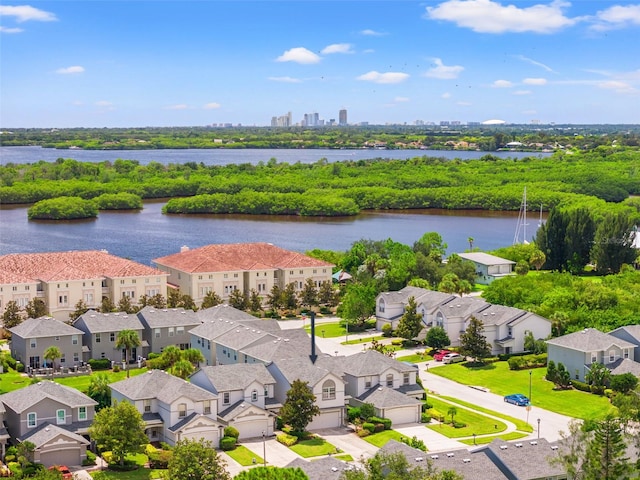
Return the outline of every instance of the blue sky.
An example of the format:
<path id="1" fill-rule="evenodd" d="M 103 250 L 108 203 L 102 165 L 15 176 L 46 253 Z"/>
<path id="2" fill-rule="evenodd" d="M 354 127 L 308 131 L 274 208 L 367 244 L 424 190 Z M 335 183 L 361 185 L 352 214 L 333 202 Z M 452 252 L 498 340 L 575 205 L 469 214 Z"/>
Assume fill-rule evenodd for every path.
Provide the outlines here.
<path id="1" fill-rule="evenodd" d="M 0 127 L 97 127 L 190 126 L 225 123 L 268 126 L 272 117 L 292 112 L 293 122 L 299 122 L 305 113 L 317 112 L 323 120 L 338 119 L 338 109 L 347 108 L 349 123 L 410 124 L 416 122 L 503 120 L 512 123 L 640 123 L 640 3 L 621 0 L 553 0 L 331 1 L 47 1 L 14 2 L 6 0 L 0 6 Z"/>

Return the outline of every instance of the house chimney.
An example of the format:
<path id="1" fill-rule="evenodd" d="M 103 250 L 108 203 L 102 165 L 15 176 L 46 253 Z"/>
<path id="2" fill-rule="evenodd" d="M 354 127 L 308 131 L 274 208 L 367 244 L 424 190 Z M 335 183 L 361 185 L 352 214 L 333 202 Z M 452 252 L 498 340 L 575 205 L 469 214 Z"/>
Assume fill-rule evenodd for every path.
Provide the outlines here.
<path id="1" fill-rule="evenodd" d="M 185 245 L 183 245 L 180 249 L 180 253 L 186 252 L 189 251 L 189 247 Z"/>

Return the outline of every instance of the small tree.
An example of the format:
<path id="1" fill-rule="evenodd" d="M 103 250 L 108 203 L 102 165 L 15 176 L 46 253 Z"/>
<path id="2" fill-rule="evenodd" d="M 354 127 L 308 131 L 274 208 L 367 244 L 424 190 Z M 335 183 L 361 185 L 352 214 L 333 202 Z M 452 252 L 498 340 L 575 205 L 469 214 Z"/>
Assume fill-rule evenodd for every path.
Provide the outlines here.
<path id="1" fill-rule="evenodd" d="M 280 411 L 280 416 L 285 424 L 289 424 L 295 432 L 304 432 L 307 426 L 312 420 L 314 416 L 319 415 L 320 410 L 316 403 L 316 397 L 307 383 L 301 380 L 294 380 L 286 394 L 286 399 Z"/>
<path id="2" fill-rule="evenodd" d="M 108 297 L 103 297 L 101 304 L 100 311 L 100 312 L 105 313 L 114 312 L 116 309 L 116 307 L 112 300 Z"/>
<path id="3" fill-rule="evenodd" d="M 294 282 L 287 284 L 285 288 L 282 293 L 282 297 L 283 307 L 291 311 L 295 310 L 298 306 L 298 302 L 295 287 Z"/>
<path id="4" fill-rule="evenodd" d="M 110 380 L 106 373 L 102 372 L 97 372 L 91 376 L 90 382 L 87 391 L 87 395 L 99 404 L 94 408 L 98 411 L 111 405 L 111 389 L 109 386 Z"/>
<path id="5" fill-rule="evenodd" d="M 318 304 L 318 291 L 312 278 L 308 278 L 305 283 L 304 286 L 299 295 L 299 301 L 302 306 L 311 307 Z"/>
<path id="6" fill-rule="evenodd" d="M 408 303 L 405 308 L 405 312 L 398 323 L 397 331 L 397 335 L 407 340 L 411 341 L 419 335 L 423 327 L 422 316 L 417 313 L 417 305 L 414 297 L 413 296 L 408 299 Z"/>
<path id="7" fill-rule="evenodd" d="M 233 307 L 239 310 L 245 311 L 248 307 L 248 299 L 246 295 L 238 289 L 234 289 L 229 296 L 228 303 Z"/>
<path id="8" fill-rule="evenodd" d="M 536 249 L 531 255 L 529 259 L 529 264 L 535 268 L 537 272 L 541 269 L 544 264 L 546 260 L 546 257 L 544 253 L 540 250 Z"/>
<path id="9" fill-rule="evenodd" d="M 76 303 L 74 307 L 74 311 L 69 314 L 69 318 L 70 322 L 72 322 L 85 313 L 90 309 L 82 299 Z"/>
<path id="10" fill-rule="evenodd" d="M 591 364 L 585 378 L 586 382 L 596 388 L 604 390 L 604 388 L 608 383 L 611 375 L 610 371 L 607 367 L 600 363 L 596 363 Z"/>
<path id="11" fill-rule="evenodd" d="M 215 291 L 211 290 L 204 296 L 201 306 L 202 309 L 210 308 L 223 303 L 222 299 Z"/>
<path id="12" fill-rule="evenodd" d="M 610 385 L 612 390 L 626 394 L 632 391 L 637 387 L 638 383 L 638 378 L 633 373 L 628 372 L 623 374 L 613 375 L 610 376 Z"/>
<path id="13" fill-rule="evenodd" d="M 226 469 L 226 461 L 218 455 L 213 444 L 209 441 L 203 439 L 195 440 L 186 439 L 178 441 L 173 450 L 173 454 L 169 463 L 165 478 L 167 480 L 231 480 L 231 476 Z"/>
<path id="14" fill-rule="evenodd" d="M 179 290 L 174 288 L 169 288 L 168 290 L 167 301 L 167 307 L 170 308 L 178 308 L 179 305 L 181 300 L 181 294 Z"/>
<path id="15" fill-rule="evenodd" d="M 53 372 L 55 368 L 55 360 L 62 357 L 62 353 L 59 347 L 55 346 L 50 346 L 44 351 L 43 356 L 44 359 L 51 362 L 52 366 L 52 379 L 53 377 Z"/>
<path id="16" fill-rule="evenodd" d="M 172 374 L 180 378 L 185 379 L 195 371 L 193 364 L 189 361 L 181 358 L 172 366 L 171 371 Z"/>
<path id="17" fill-rule="evenodd" d="M 282 291 L 278 285 L 273 285 L 270 292 L 267 296 L 267 304 L 272 310 L 277 312 L 283 305 L 282 296 Z"/>
<path id="18" fill-rule="evenodd" d="M 521 275 L 522 276 L 526 275 L 529 271 L 529 265 L 527 261 L 521 260 L 516 263 L 514 270 L 517 275 Z"/>
<path id="19" fill-rule="evenodd" d="M 162 294 L 159 293 L 147 299 L 147 305 L 150 306 L 154 307 L 158 309 L 162 309 L 166 308 L 167 304 L 167 302 L 165 298 Z"/>
<path id="20" fill-rule="evenodd" d="M 337 293 L 333 286 L 332 282 L 328 281 L 321 282 L 318 292 L 318 297 L 320 304 L 328 306 L 333 307 L 337 305 Z"/>
<path id="21" fill-rule="evenodd" d="M 11 300 L 7 302 L 3 316 L 3 324 L 5 329 L 9 329 L 14 327 L 18 325 L 22 322 L 23 318 L 21 314 L 20 309 L 16 301 Z"/>
<path id="22" fill-rule="evenodd" d="M 124 460 L 127 454 L 141 453 L 142 446 L 148 444 L 148 439 L 145 433 L 145 423 L 135 406 L 126 402 L 115 402 L 113 406 L 102 409 L 96 413 L 92 424 L 89 428 L 89 434 L 101 451 L 112 451 L 114 462 L 124 465 Z"/>
<path id="23" fill-rule="evenodd" d="M 429 329 L 427 333 L 425 341 L 426 345 L 434 349 L 441 349 L 447 347 L 451 343 L 446 331 L 442 326 L 436 326 Z"/>
<path id="24" fill-rule="evenodd" d="M 140 346 L 141 342 L 137 332 L 133 330 L 125 330 L 127 329 L 119 331 L 117 335 L 115 344 L 116 348 L 125 348 L 125 359 L 127 374 L 127 378 L 131 377 L 130 376 L 129 365 L 131 350 L 135 347 Z"/>
<path id="25" fill-rule="evenodd" d="M 29 318 L 39 318 L 47 315 L 47 310 L 46 305 L 42 299 L 38 298 L 34 298 L 28 302 L 25 308 L 25 312 Z"/>
<path id="26" fill-rule="evenodd" d="M 249 308 L 251 312 L 258 312 L 262 311 L 262 299 L 259 295 L 257 291 L 255 289 L 251 289 L 249 297 L 249 302 L 248 308 Z"/>
<path id="27" fill-rule="evenodd" d="M 117 307 L 120 312 L 131 313 L 135 313 L 136 309 L 132 304 L 131 301 L 130 297 L 127 295 L 123 295 L 120 299 Z"/>
<path id="28" fill-rule="evenodd" d="M 455 416 L 457 415 L 458 411 L 456 407 L 454 406 L 450 406 L 447 411 L 447 414 L 451 417 L 451 421 L 452 425 L 455 423 Z"/>
<path id="29" fill-rule="evenodd" d="M 293 468 L 289 467 L 259 466 L 241 472 L 233 478 L 236 480 L 265 480 L 269 479 L 286 480 L 308 480 L 309 477 L 305 474 L 303 470 L 298 467 Z"/>
<path id="30" fill-rule="evenodd" d="M 29 441 L 24 441 L 17 444 L 17 457 L 18 461 L 23 469 L 27 467 L 33 460 L 36 445 Z"/>
<path id="31" fill-rule="evenodd" d="M 469 324 L 465 332 L 460 335 L 460 353 L 465 356 L 469 356 L 473 358 L 475 362 L 479 362 L 483 359 L 491 355 L 491 348 L 484 335 L 483 336 L 484 329 L 483 322 L 474 316 L 469 319 Z"/>

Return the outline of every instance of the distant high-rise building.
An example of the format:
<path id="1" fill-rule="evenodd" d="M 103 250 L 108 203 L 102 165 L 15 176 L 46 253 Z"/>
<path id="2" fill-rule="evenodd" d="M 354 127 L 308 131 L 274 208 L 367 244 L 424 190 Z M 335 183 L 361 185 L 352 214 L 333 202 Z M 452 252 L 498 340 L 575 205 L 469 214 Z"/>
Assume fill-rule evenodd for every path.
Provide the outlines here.
<path id="1" fill-rule="evenodd" d="M 312 127 L 320 125 L 319 114 L 314 112 L 315 113 L 304 114 L 304 116 L 302 122 L 302 126 Z"/>
<path id="2" fill-rule="evenodd" d="M 347 111 L 346 109 L 343 109 L 339 110 L 339 125 L 343 126 L 346 125 L 347 125 Z"/>
<path id="3" fill-rule="evenodd" d="M 271 126 L 274 127 L 288 127 L 292 126 L 292 116 L 291 112 L 289 112 L 285 115 L 284 115 L 276 117 L 272 117 L 271 122 Z"/>

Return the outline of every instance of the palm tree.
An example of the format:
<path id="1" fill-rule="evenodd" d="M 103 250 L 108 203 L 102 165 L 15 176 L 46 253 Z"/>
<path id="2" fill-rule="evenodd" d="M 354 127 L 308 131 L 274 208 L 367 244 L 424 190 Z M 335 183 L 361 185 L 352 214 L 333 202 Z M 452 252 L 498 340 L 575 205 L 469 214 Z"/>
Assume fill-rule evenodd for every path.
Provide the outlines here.
<path id="1" fill-rule="evenodd" d="M 87 391 L 87 395 L 98 403 L 96 407 L 96 411 L 111 405 L 111 390 L 109 386 L 110 381 L 108 375 L 102 371 L 92 375 Z"/>
<path id="2" fill-rule="evenodd" d="M 137 332 L 133 330 L 125 330 L 127 329 L 119 331 L 117 336 L 115 344 L 116 348 L 125 348 L 125 359 L 126 365 L 127 377 L 128 379 L 130 375 L 129 368 L 129 363 L 130 353 L 132 348 L 140 346 L 141 342 Z"/>
<path id="3" fill-rule="evenodd" d="M 186 360 L 193 364 L 196 368 L 200 362 L 204 362 L 205 359 L 202 353 L 198 349 L 192 348 L 181 351 L 181 359 Z"/>
<path id="4" fill-rule="evenodd" d="M 456 407 L 454 406 L 452 406 L 448 408 L 447 414 L 451 416 L 452 422 L 452 426 L 454 423 L 454 418 L 455 416 L 458 412 Z"/>
<path id="5" fill-rule="evenodd" d="M 177 346 L 173 345 L 169 345 L 163 349 L 162 353 L 162 357 L 167 363 L 171 367 L 182 358 L 182 352 Z"/>
<path id="6" fill-rule="evenodd" d="M 194 367 L 192 363 L 185 359 L 180 359 L 175 363 L 171 369 L 172 374 L 183 379 L 185 379 L 194 371 Z"/>
<path id="7" fill-rule="evenodd" d="M 55 368 L 55 360 L 62 357 L 62 353 L 59 347 L 55 346 L 50 346 L 45 350 L 43 354 L 43 358 L 48 361 L 51 361 L 52 365 L 52 371 L 51 376 L 53 379 L 53 372 Z"/>
<path id="8" fill-rule="evenodd" d="M 473 248 L 474 238 L 470 236 L 467 240 L 468 240 L 469 244 L 469 250 L 472 251 L 473 251 Z"/>

